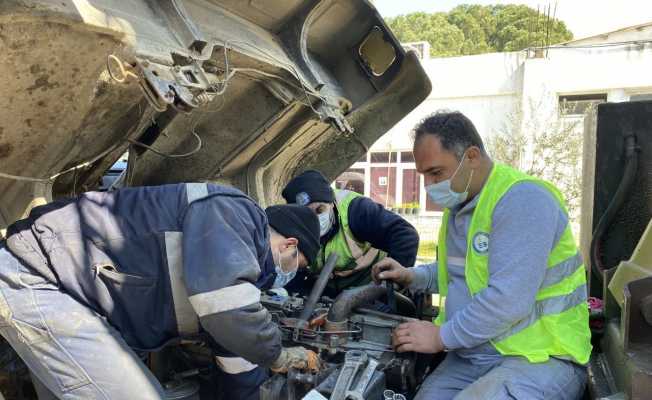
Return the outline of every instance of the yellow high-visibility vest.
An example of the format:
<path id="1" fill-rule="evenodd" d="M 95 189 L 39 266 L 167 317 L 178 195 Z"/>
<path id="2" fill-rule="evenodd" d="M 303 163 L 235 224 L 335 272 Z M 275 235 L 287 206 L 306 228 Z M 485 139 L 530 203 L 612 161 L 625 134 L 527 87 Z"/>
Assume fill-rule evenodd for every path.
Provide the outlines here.
<path id="1" fill-rule="evenodd" d="M 501 355 L 526 357 L 530 362 L 546 362 L 551 356 L 569 359 L 581 364 L 587 364 L 591 353 L 589 318 L 587 298 L 586 271 L 568 223 L 559 241 L 549 254 L 546 273 L 542 284 L 536 296 L 534 311 L 526 318 L 517 322 L 508 332 L 490 341 Z M 467 248 L 465 272 L 465 279 L 472 297 L 487 287 L 489 277 L 488 256 L 491 249 L 490 239 L 493 213 L 502 196 L 515 184 L 526 181 L 536 183 L 549 191 L 563 210 L 567 210 L 564 199 L 558 189 L 550 183 L 525 174 L 505 165 L 495 164 L 481 193 L 472 217 L 467 236 Z M 438 252 L 438 285 L 440 297 L 440 313 L 434 322 L 438 325 L 443 324 L 446 319 L 444 303 L 448 288 L 447 256 L 446 239 L 450 211 L 446 208 L 439 233 Z"/>

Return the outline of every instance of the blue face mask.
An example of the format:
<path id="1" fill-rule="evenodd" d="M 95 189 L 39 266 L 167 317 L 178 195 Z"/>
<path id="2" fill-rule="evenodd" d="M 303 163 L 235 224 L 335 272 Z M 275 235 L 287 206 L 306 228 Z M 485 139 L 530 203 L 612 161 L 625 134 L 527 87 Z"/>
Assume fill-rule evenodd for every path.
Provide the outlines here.
<path id="1" fill-rule="evenodd" d="M 334 213 L 332 209 L 318 214 L 318 218 L 320 226 L 320 237 L 325 236 L 329 232 L 333 225 L 334 217 Z"/>
<path id="2" fill-rule="evenodd" d="M 471 172 L 465 191 L 461 193 L 456 192 L 452 190 L 451 185 L 452 180 L 460 170 L 466 154 L 465 152 L 456 170 L 450 178 L 444 181 L 428 185 L 424 188 L 432 201 L 441 207 L 446 208 L 451 208 L 464 202 L 468 196 L 468 191 L 473 175 L 473 169 Z"/>
<path id="3" fill-rule="evenodd" d="M 295 247 L 296 252 L 294 257 L 296 260 L 296 264 L 295 268 L 288 272 L 285 272 L 282 267 L 281 257 L 279 252 L 278 260 L 275 264 L 275 268 L 276 276 L 275 281 L 272 288 L 282 288 L 294 278 L 298 269 L 298 249 Z"/>

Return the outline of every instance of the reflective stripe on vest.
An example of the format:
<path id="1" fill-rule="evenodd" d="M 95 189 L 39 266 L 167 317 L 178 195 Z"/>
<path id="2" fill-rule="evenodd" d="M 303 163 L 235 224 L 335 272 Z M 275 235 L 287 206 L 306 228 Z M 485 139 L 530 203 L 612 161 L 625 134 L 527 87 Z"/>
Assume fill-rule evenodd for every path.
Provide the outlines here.
<path id="1" fill-rule="evenodd" d="M 546 362 L 550 356 L 571 359 L 581 364 L 588 362 L 591 351 L 587 304 L 586 273 L 568 222 L 560 239 L 550 253 L 547 262 L 547 268 L 532 311 L 527 317 L 513 325 L 508 331 L 490 342 L 502 355 L 516 355 L 525 357 L 532 362 Z M 565 212 L 566 208 L 562 195 L 553 185 L 500 164 L 495 164 L 481 193 L 468 230 L 465 278 L 470 294 L 474 296 L 488 286 L 490 241 L 487 250 L 479 248 L 476 238 L 490 238 L 493 211 L 502 197 L 514 184 L 527 181 L 540 185 L 550 192 Z M 438 253 L 438 282 L 440 297 L 440 313 L 435 321 L 439 326 L 446 321 L 444 302 L 448 287 L 447 254 L 446 238 L 450 212 L 447 208 L 444 212 L 439 234 Z"/>
<path id="2" fill-rule="evenodd" d="M 238 374 L 251 371 L 258 366 L 248 361 L 243 358 L 237 357 L 226 357 L 216 356 L 215 359 L 218 366 L 222 371 L 228 374 Z"/>
<path id="3" fill-rule="evenodd" d="M 323 268 L 324 261 L 333 251 L 339 255 L 335 269 L 340 271 L 344 270 L 361 269 L 369 267 L 380 258 L 384 257 L 385 253 L 374 248 L 368 243 L 360 243 L 356 241 L 348 225 L 348 212 L 351 201 L 361 195 L 355 192 L 344 190 L 336 190 L 335 193 L 338 215 L 339 227 L 337 234 L 326 243 L 324 254 L 324 247 L 321 248 L 316 261 L 316 270 L 319 271 Z"/>
<path id="4" fill-rule="evenodd" d="M 185 183 L 186 190 L 187 202 L 189 204 L 195 201 L 208 196 L 208 187 L 206 183 Z"/>
<path id="5" fill-rule="evenodd" d="M 182 248 L 183 234 L 180 232 L 165 232 L 165 242 L 167 261 L 174 307 L 177 324 L 178 333 L 182 336 L 195 334 L 199 332 L 199 322 L 198 317 L 190 301 L 185 284 L 183 280 L 183 265 Z"/>
<path id="6" fill-rule="evenodd" d="M 182 336 L 195 334 L 199 332 L 199 317 L 227 311 L 259 303 L 261 291 L 254 285 L 247 282 L 189 296 L 183 276 L 183 232 L 165 232 L 165 249 L 178 333 Z M 208 196 L 208 186 L 204 183 L 186 183 L 186 195 L 188 204 Z"/>

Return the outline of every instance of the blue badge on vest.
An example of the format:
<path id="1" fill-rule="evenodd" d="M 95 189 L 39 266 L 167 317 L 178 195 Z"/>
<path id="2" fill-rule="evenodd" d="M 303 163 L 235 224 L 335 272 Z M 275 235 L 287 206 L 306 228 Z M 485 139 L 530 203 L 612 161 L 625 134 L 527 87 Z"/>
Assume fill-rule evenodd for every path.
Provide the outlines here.
<path id="1" fill-rule="evenodd" d="M 487 254 L 489 250 L 489 234 L 484 232 L 479 232 L 474 235 L 472 243 L 474 249 L 476 253 L 481 254 Z"/>
<path id="2" fill-rule="evenodd" d="M 305 192 L 299 192 L 295 197 L 295 203 L 301 206 L 306 206 L 311 203 L 310 199 L 310 196 Z"/>

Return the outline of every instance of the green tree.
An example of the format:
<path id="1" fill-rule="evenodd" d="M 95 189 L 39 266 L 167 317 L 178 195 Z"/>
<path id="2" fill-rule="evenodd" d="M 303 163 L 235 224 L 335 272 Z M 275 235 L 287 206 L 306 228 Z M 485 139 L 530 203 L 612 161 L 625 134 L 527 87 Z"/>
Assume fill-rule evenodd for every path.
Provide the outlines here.
<path id="1" fill-rule="evenodd" d="M 431 45 L 431 55 L 440 57 L 445 56 L 454 56 L 460 54 L 461 49 L 464 41 L 464 33 L 456 26 L 448 22 L 446 13 L 441 13 L 429 14 L 421 12 L 417 12 L 409 15 L 395 17 L 391 21 L 391 29 L 401 42 L 428 41 Z"/>
<path id="2" fill-rule="evenodd" d="M 489 39 L 495 31 L 495 18 L 487 8 L 477 5 L 460 5 L 449 12 L 447 20 L 452 24 L 461 29 L 464 35 L 464 40 L 460 54 L 468 55 L 492 52 L 496 51 L 489 43 Z"/>
<path id="3" fill-rule="evenodd" d="M 502 127 L 490 135 L 485 142 L 488 151 L 494 160 L 511 166 L 526 173 L 548 181 L 556 185 L 563 194 L 567 202 L 569 214 L 576 227 L 579 221 L 582 191 L 583 117 L 562 118 L 569 106 L 561 104 L 559 109 L 546 110 L 544 96 L 541 100 L 528 102 L 525 106 L 528 111 L 526 116 L 522 107 L 507 115 Z M 585 115 L 595 112 L 597 103 L 587 108 Z"/>
<path id="4" fill-rule="evenodd" d="M 438 13 L 430 14 L 419 12 L 387 19 L 387 23 L 401 42 L 426 41 L 431 44 L 431 56 L 452 56 L 478 54 L 490 52 L 515 51 L 530 47 L 558 43 L 571 40 L 573 36 L 562 21 L 546 17 L 532 8 L 522 5 L 459 5 L 448 13 Z"/>

